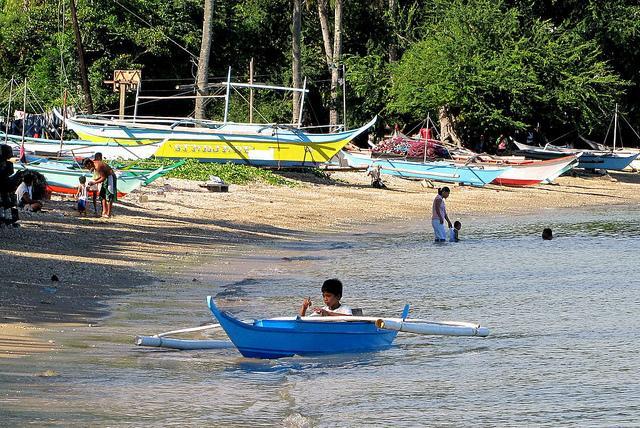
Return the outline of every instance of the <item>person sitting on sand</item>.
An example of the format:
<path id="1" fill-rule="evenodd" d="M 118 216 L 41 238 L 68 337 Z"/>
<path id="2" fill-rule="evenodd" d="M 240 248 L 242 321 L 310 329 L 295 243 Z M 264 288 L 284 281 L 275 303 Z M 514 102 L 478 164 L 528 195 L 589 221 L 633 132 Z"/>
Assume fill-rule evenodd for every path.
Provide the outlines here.
<path id="1" fill-rule="evenodd" d="M 102 202 L 102 217 L 111 217 L 113 201 L 117 201 L 117 178 L 112 168 L 101 160 L 97 160 L 85 159 L 83 163 L 83 168 L 93 171 L 98 175 L 97 179 L 88 182 L 88 186 L 99 185 L 100 191 L 99 195 Z"/>
<path id="2" fill-rule="evenodd" d="M 313 313 L 308 316 L 348 316 L 352 315 L 352 309 L 348 306 L 341 304 L 342 292 L 343 286 L 340 280 L 336 279 L 329 279 L 323 282 L 321 290 L 325 306 L 321 308 L 317 307 L 313 308 Z M 299 312 L 300 316 L 305 316 L 308 309 L 311 307 L 312 303 L 310 298 L 305 298 Z"/>
<path id="3" fill-rule="evenodd" d="M 18 187 L 16 191 L 16 195 L 18 203 L 18 207 L 26 210 L 30 210 L 34 212 L 40 211 L 42 207 L 42 203 L 39 201 L 33 199 L 33 176 L 30 174 L 24 174 L 22 183 Z"/>
<path id="4" fill-rule="evenodd" d="M 370 166 L 367 175 L 372 177 L 371 178 L 371 183 L 372 187 L 382 189 L 386 188 L 386 187 L 382 181 L 381 176 L 381 168 L 379 165 Z"/>
<path id="5" fill-rule="evenodd" d="M 552 230 L 549 228 L 544 228 L 542 234 L 542 239 L 545 240 L 552 240 L 553 238 Z"/>
<path id="6" fill-rule="evenodd" d="M 461 228 L 461 222 L 459 221 L 455 221 L 452 228 L 450 228 L 449 235 L 449 242 L 459 242 L 459 232 Z"/>
<path id="7" fill-rule="evenodd" d="M 80 215 L 86 215 L 87 209 L 88 191 L 88 187 L 85 176 L 81 176 L 78 178 L 79 182 L 77 189 L 76 195 L 77 201 L 77 209 Z"/>

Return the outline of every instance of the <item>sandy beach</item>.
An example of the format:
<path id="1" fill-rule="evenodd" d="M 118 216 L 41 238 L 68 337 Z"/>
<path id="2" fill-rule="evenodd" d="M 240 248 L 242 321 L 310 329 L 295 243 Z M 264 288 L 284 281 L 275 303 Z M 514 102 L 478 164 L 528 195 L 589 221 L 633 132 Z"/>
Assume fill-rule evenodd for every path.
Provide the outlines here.
<path id="1" fill-rule="evenodd" d="M 175 266 L 188 270 L 197 260 L 223 256 L 229 249 L 259 240 L 303 240 L 319 232 L 362 230 L 374 224 L 415 224 L 424 218 L 423 234 L 432 234 L 428 219 L 436 190 L 424 182 L 385 177 L 386 190 L 372 189 L 364 172 L 331 172 L 329 179 L 307 174 L 287 173 L 296 185 L 276 187 L 260 184 L 241 186 L 231 185 L 228 193 L 212 193 L 198 186 L 198 182 L 174 179 L 163 179 L 122 199 L 114 208 L 115 217 L 111 219 L 81 218 L 73 211 L 73 201 L 56 196 L 45 204 L 44 213 L 22 213 L 20 229 L 1 229 L 0 263 L 2 267 L 0 321 L 0 357 L 14 357 L 55 349 L 56 344 L 42 339 L 44 330 L 54 327 L 92 324 L 108 313 L 108 297 L 129 292 L 133 286 L 143 287 L 156 281 L 166 281 L 181 272 Z M 631 173 L 613 173 L 609 176 L 560 177 L 555 185 L 541 185 L 529 188 L 451 186 L 452 192 L 447 204 L 452 219 L 462 218 L 464 222 L 490 215 L 517 215 L 549 209 L 609 205 L 640 205 L 640 175 Z M 54 274 L 59 281 L 51 281 Z"/>

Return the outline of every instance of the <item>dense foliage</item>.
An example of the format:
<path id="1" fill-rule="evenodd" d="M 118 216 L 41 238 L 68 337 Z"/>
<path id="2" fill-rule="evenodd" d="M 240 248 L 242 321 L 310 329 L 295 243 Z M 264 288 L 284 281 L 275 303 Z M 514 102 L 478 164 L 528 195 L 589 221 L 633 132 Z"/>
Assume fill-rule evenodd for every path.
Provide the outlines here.
<path id="1" fill-rule="evenodd" d="M 494 135 L 505 130 L 525 129 L 540 123 L 552 137 L 573 129 L 590 133 L 595 139 L 604 135 L 616 102 L 634 125 L 640 121 L 640 76 L 636 70 L 640 59 L 640 5 L 634 0 L 550 0 L 533 2 L 529 0 L 395 0 L 396 10 L 389 10 L 390 0 L 354 0 L 344 3 L 344 59 L 347 69 L 347 123 L 353 126 L 379 113 L 386 123 L 417 123 L 446 104 L 455 115 L 462 138 L 472 139 L 481 132 Z M 142 68 L 146 94 L 177 94 L 176 86 L 193 84 L 200 45 L 203 1 L 199 0 L 76 0 L 95 110 L 104 111 L 118 108 L 117 94 L 103 81 L 111 79 L 114 69 Z M 45 106 L 61 105 L 63 89 L 68 89 L 72 103 L 82 106 L 79 68 L 68 0 L 0 0 L 0 107 L 6 112 L 6 83 L 12 76 L 21 81 L 26 77 L 33 95 Z M 250 58 L 255 60 L 256 81 L 280 85 L 291 85 L 291 1 L 282 0 L 234 0 L 215 3 L 210 75 L 212 82 L 224 80 L 229 66 L 235 78 L 246 82 Z M 325 62 L 316 2 L 304 2 L 302 24 L 302 69 L 310 87 L 305 123 L 326 124 L 328 115 L 329 71 Z M 258 90 L 256 101 L 260 121 L 288 121 L 291 117 L 291 96 Z M 141 114 L 190 115 L 193 110 L 193 101 L 141 105 Z M 245 121 L 248 115 L 247 90 L 233 96 L 231 120 Z M 219 100 L 209 103 L 208 116 L 219 117 L 223 107 Z M 390 61 L 392 46 L 397 52 L 398 61 Z"/>
<path id="2" fill-rule="evenodd" d="M 185 163 L 168 173 L 168 177 L 199 181 L 208 181 L 211 176 L 218 177 L 228 184 L 245 184 L 259 182 L 274 185 L 295 186 L 295 182 L 279 175 L 272 171 L 251 166 L 240 164 L 203 163 L 193 159 L 188 159 Z M 121 162 L 115 163 L 115 166 L 125 169 L 131 167 L 155 169 L 161 166 L 170 166 L 174 161 L 167 159 L 150 159 L 141 161 L 123 163 Z"/>

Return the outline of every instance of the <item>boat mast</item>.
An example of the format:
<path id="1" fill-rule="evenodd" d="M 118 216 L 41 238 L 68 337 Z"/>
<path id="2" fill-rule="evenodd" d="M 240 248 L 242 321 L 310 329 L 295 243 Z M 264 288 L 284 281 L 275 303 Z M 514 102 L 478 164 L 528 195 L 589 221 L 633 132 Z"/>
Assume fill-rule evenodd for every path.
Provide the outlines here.
<path id="1" fill-rule="evenodd" d="M 616 102 L 615 110 L 614 121 L 614 125 L 613 144 L 613 151 L 617 150 L 616 149 L 617 126 L 618 120 L 618 105 Z"/>
<path id="2" fill-rule="evenodd" d="M 23 103 L 23 118 L 22 125 L 21 144 L 24 148 L 25 136 L 26 121 L 27 115 L 26 111 L 27 95 L 27 80 L 26 76 L 24 82 Z"/>
<path id="3" fill-rule="evenodd" d="M 133 122 L 134 124 L 136 121 L 138 106 L 138 102 L 142 80 L 141 79 L 136 88 L 136 94 L 134 107 Z"/>
<path id="4" fill-rule="evenodd" d="M 427 143 L 428 143 L 427 139 L 427 135 L 425 135 L 424 150 L 423 164 L 424 163 L 426 163 L 427 153 Z M 427 129 L 429 129 L 430 117 L 429 113 L 428 112 L 426 123 Z"/>
<path id="5" fill-rule="evenodd" d="M 229 100 L 231 84 L 231 67 L 229 67 L 228 72 L 228 76 L 226 86 L 225 106 L 224 117 L 223 123 L 227 124 L 229 105 Z"/>
<path id="6" fill-rule="evenodd" d="M 12 76 L 10 83 L 9 103 L 8 104 L 7 116 L 5 122 L 5 127 L 4 134 L 5 134 L 4 142 L 6 145 L 8 140 L 9 124 L 9 119 L 11 112 L 11 106 L 13 95 L 13 89 L 14 77 Z"/>
<path id="7" fill-rule="evenodd" d="M 342 82 L 343 86 L 342 90 L 343 100 L 343 130 L 348 130 L 347 124 L 346 109 L 346 69 L 344 64 L 342 64 Z"/>
<path id="8" fill-rule="evenodd" d="M 60 136 L 60 144 L 58 153 L 58 157 L 62 157 L 62 152 L 64 140 L 64 135 L 66 118 L 67 104 L 67 91 L 65 88 L 63 95 L 63 103 L 62 120 Z"/>
<path id="9" fill-rule="evenodd" d="M 303 83 L 301 100 L 300 101 L 300 106 L 298 118 L 298 128 L 300 128 L 302 123 L 303 110 L 304 104 L 304 100 L 306 92 L 306 83 L 307 79 L 305 76 Z"/>

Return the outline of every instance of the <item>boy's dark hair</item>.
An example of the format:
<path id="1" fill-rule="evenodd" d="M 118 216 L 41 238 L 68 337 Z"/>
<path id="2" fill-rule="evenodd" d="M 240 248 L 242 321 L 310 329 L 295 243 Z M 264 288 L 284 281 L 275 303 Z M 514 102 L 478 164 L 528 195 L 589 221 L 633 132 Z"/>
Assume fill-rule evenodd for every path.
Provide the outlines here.
<path id="1" fill-rule="evenodd" d="M 79 181 L 81 184 L 85 184 L 86 182 L 86 176 L 79 176 Z"/>
<path id="2" fill-rule="evenodd" d="M 101 152 L 96 152 L 94 155 L 94 160 L 100 160 L 100 162 L 103 158 L 103 156 Z"/>
<path id="3" fill-rule="evenodd" d="M 456 228 L 458 227 L 456 226 L 460 226 L 461 228 L 461 222 L 459 221 L 455 221 L 453 225 L 455 229 Z"/>
<path id="4" fill-rule="evenodd" d="M 339 298 L 343 297 L 342 296 L 342 292 L 343 286 L 341 281 L 337 279 L 327 279 L 323 284 L 321 290 L 323 293 L 326 292 L 333 294 Z"/>
<path id="5" fill-rule="evenodd" d="M 545 228 L 542 233 L 542 236 L 543 240 L 552 240 L 553 236 L 552 231 L 550 228 Z"/>
<path id="6" fill-rule="evenodd" d="M 82 164 L 83 168 L 87 168 L 89 166 L 93 166 L 93 161 L 89 158 L 84 159 L 84 160 Z"/>
<path id="7" fill-rule="evenodd" d="M 13 155 L 13 149 L 8 145 L 4 144 L 0 144 L 0 159 L 2 160 L 6 160 L 10 159 Z"/>
<path id="8" fill-rule="evenodd" d="M 31 185 L 33 182 L 33 175 L 29 174 L 25 174 L 23 177 L 23 182 L 28 185 Z"/>

